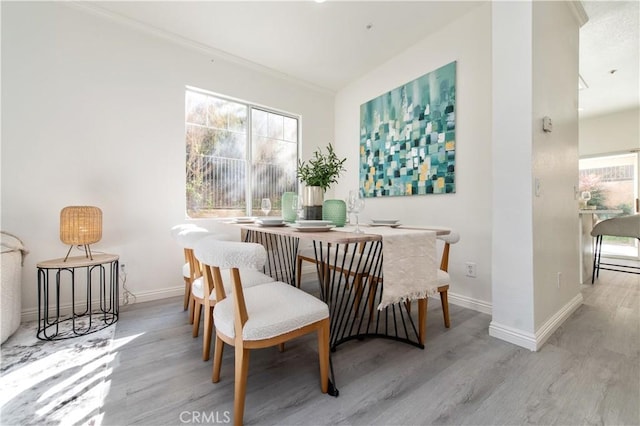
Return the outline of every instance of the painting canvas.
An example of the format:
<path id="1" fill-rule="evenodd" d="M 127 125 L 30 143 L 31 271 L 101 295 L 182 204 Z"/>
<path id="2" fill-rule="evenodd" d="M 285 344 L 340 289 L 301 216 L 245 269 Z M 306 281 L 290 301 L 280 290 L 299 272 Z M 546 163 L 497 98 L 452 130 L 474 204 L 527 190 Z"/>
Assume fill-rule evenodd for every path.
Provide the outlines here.
<path id="1" fill-rule="evenodd" d="M 366 197 L 403 196 L 413 195 L 455 193 L 455 136 L 456 62 L 452 62 L 388 92 L 360 106 L 360 186 Z"/>

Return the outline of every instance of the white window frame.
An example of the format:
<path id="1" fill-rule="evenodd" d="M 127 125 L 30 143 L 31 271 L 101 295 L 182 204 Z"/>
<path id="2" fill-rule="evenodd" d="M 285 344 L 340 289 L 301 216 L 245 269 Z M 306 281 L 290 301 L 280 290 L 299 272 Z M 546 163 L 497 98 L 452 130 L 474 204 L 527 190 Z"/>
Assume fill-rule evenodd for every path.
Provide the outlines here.
<path id="1" fill-rule="evenodd" d="M 296 134 L 296 166 L 301 150 L 301 123 L 302 119 L 301 115 L 288 112 L 279 109 L 258 104 L 192 86 L 185 86 L 185 136 L 187 123 L 186 118 L 186 97 L 188 92 L 192 92 L 222 100 L 239 104 L 244 105 L 246 109 L 246 118 L 245 159 L 246 163 L 245 168 L 245 198 L 246 202 L 245 215 L 250 216 L 253 210 L 253 194 L 255 190 L 253 186 L 253 162 L 252 141 L 253 137 L 252 118 L 252 111 L 257 110 L 279 115 L 285 117 L 296 120 L 297 125 Z M 220 218 L 225 216 L 206 216 L 204 217 L 196 217 L 192 219 L 206 218 L 211 219 Z M 189 218 L 189 210 L 187 205 L 186 214 Z M 296 190 L 299 185 L 296 179 Z M 185 184 L 187 184 L 187 176 L 185 176 Z M 185 200 L 187 196 L 185 185 Z"/>

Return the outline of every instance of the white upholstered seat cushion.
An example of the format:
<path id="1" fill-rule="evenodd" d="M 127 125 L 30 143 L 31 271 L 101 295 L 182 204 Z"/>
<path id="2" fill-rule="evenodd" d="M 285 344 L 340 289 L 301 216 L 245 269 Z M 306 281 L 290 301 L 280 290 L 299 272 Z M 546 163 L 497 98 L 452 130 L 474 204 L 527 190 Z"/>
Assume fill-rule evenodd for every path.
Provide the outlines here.
<path id="1" fill-rule="evenodd" d="M 450 284 L 450 275 L 445 271 L 439 269 L 437 272 L 437 287 L 438 287 Z"/>
<path id="2" fill-rule="evenodd" d="M 442 235 L 438 235 L 436 238 L 450 244 L 455 244 L 460 240 L 460 236 L 458 232 L 453 230 L 450 230 L 449 234 Z"/>
<path id="3" fill-rule="evenodd" d="M 273 278 L 259 271 L 251 269 L 239 269 L 243 288 L 247 288 L 267 283 L 274 282 Z M 233 289 L 230 272 L 230 269 L 220 270 L 226 295 L 229 296 Z M 192 282 L 192 292 L 195 297 L 199 298 L 203 298 L 203 278 L 201 277 Z M 209 297 L 211 301 L 216 301 L 215 290 Z"/>
<path id="4" fill-rule="evenodd" d="M 197 227 L 197 225 L 190 223 L 184 223 L 186 224 L 181 224 L 173 226 L 170 231 L 171 233 L 172 238 L 175 240 L 178 234 L 181 232 L 186 229 L 193 228 Z"/>
<path id="5" fill-rule="evenodd" d="M 211 232 L 204 228 L 195 226 L 186 228 L 179 232 L 175 237 L 176 243 L 181 247 L 185 249 L 192 249 L 196 242 L 207 236 L 213 235 Z"/>
<path id="6" fill-rule="evenodd" d="M 280 282 L 274 282 L 243 289 L 249 319 L 243 329 L 243 340 L 261 340 L 270 338 L 290 332 L 329 317 L 328 305 L 315 297 L 286 283 Z M 227 336 L 233 338 L 235 337 L 234 321 L 235 321 L 233 296 L 230 296 L 216 304 L 214 311 L 214 323 L 217 330 Z"/>
<path id="7" fill-rule="evenodd" d="M 186 278 L 190 278 L 190 266 L 188 262 L 184 264 L 182 269 L 183 275 Z"/>
<path id="8" fill-rule="evenodd" d="M 248 243 L 222 240 L 216 236 L 209 236 L 200 240 L 195 244 L 194 251 L 195 256 L 202 264 L 224 268 L 246 268 L 261 269 L 264 265 L 267 258 L 267 254 L 265 249 L 262 245 L 255 243 Z"/>
<path id="9" fill-rule="evenodd" d="M 595 237 L 600 235 L 640 238 L 640 214 L 636 214 L 636 215 L 616 217 L 604 220 L 596 224 L 590 234 Z"/>

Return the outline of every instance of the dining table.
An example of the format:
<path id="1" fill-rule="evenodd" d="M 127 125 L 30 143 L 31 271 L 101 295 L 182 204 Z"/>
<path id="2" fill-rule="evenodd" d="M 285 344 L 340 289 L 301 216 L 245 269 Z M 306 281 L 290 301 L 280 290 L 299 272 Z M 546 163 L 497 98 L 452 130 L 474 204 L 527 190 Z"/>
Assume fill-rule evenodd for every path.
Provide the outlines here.
<path id="1" fill-rule="evenodd" d="M 280 223 L 273 226 L 264 226 L 257 223 L 228 223 L 241 229 L 242 241 L 261 243 L 266 249 L 268 257 L 263 271 L 275 279 L 295 286 L 296 280 L 296 257 L 305 244 L 313 254 L 318 281 L 317 296 L 328 304 L 330 315 L 330 347 L 332 352 L 336 352 L 338 346 L 349 341 L 371 338 L 385 338 L 409 344 L 423 349 L 425 341 L 427 301 L 429 296 L 437 294 L 437 269 L 436 236 L 451 233 L 448 228 L 399 225 L 393 226 L 360 226 L 361 233 L 356 233 L 354 227 L 330 227 L 315 229 Z M 331 367 L 331 394 L 338 395 Z M 417 301 L 417 309 L 413 309 L 413 301 Z"/>

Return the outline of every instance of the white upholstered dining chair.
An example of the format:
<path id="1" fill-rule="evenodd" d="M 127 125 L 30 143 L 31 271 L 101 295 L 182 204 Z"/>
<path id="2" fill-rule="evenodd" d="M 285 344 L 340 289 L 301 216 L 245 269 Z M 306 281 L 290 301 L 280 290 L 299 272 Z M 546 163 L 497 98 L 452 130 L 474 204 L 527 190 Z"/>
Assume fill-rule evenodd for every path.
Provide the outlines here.
<path id="1" fill-rule="evenodd" d="M 450 328 L 450 322 L 448 300 L 448 291 L 450 283 L 450 276 L 448 272 L 449 262 L 449 256 L 450 246 L 458 242 L 460 238 L 459 233 L 452 231 L 446 235 L 437 236 L 437 239 L 443 241 L 444 243 L 441 259 L 440 267 L 437 274 L 437 284 L 442 306 L 444 324 L 446 328 Z"/>
<path id="2" fill-rule="evenodd" d="M 193 320 L 193 301 L 191 297 L 191 291 L 192 283 L 201 275 L 199 266 L 193 255 L 193 246 L 195 242 L 204 237 L 210 235 L 209 230 L 190 224 L 174 226 L 171 231 L 175 241 L 183 249 L 185 262 L 182 268 L 182 274 L 184 281 L 185 287 L 183 305 L 183 310 L 189 309 L 189 318 L 190 324 Z"/>
<path id="3" fill-rule="evenodd" d="M 215 289 L 215 283 L 204 274 L 207 264 L 202 262 L 207 259 L 206 254 L 219 250 L 223 241 L 228 241 L 227 236 L 217 235 L 211 235 L 197 242 L 194 251 L 194 258 L 202 272 L 201 276 L 194 281 L 191 289 L 194 308 L 193 329 L 192 333 L 193 337 L 198 337 L 201 314 L 203 317 L 203 350 L 202 355 L 203 361 L 208 361 L 210 357 L 210 351 L 213 328 L 213 318 L 212 313 L 218 299 Z M 273 278 L 259 271 L 264 265 L 264 260 L 261 264 L 257 262 L 246 266 L 239 269 L 245 287 L 251 287 L 267 283 L 274 282 Z M 231 270 L 223 268 L 220 272 L 225 295 L 231 293 L 233 289 L 232 283 Z"/>
<path id="4" fill-rule="evenodd" d="M 197 225 L 190 223 L 182 223 L 184 224 L 179 224 L 172 227 L 170 231 L 172 238 L 175 240 L 178 234 L 184 230 L 186 229 L 198 227 Z"/>
<path id="5" fill-rule="evenodd" d="M 450 247 L 459 241 L 460 237 L 458 232 L 451 230 L 449 234 L 436 236 L 437 240 L 443 241 L 443 245 L 440 264 L 437 274 L 436 286 L 440 297 L 443 315 L 443 321 L 446 328 L 450 328 L 450 320 L 448 300 L 448 292 L 451 279 L 448 272 Z M 425 334 L 427 305 L 428 298 L 423 299 L 418 299 L 419 322 L 421 341 L 420 343 L 424 344 L 424 338 Z M 411 310 L 411 300 L 405 303 L 408 310 Z M 375 292 L 375 284 L 371 289 Z M 377 279 L 374 276 L 374 283 Z"/>
<path id="6" fill-rule="evenodd" d="M 204 240 L 196 246 L 195 254 L 203 265 L 204 282 L 211 281 L 215 289 L 217 301 L 213 314 L 216 334 L 212 381 L 218 383 L 220 375 L 224 343 L 235 347 L 234 424 L 242 425 L 249 363 L 249 350 L 282 345 L 287 341 L 309 333 L 317 333 L 320 370 L 320 386 L 323 393 L 328 392 L 329 346 L 329 310 L 325 303 L 311 295 L 283 282 L 274 282 L 246 288 L 241 268 L 258 268 L 266 262 L 266 251 L 262 245 L 254 243 L 224 242 L 213 245 L 206 245 Z M 222 281 L 222 268 L 228 268 L 231 273 L 232 294 L 228 296 Z"/>

